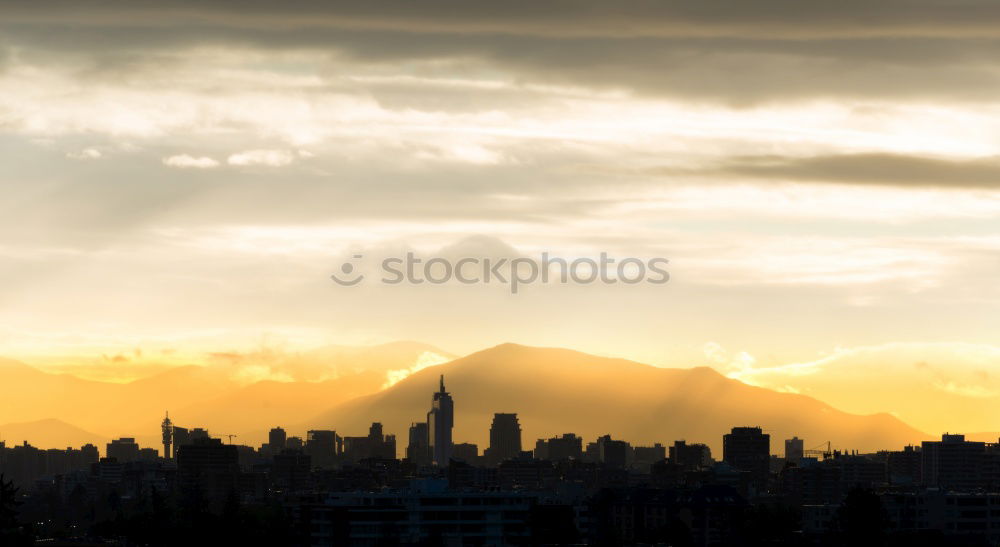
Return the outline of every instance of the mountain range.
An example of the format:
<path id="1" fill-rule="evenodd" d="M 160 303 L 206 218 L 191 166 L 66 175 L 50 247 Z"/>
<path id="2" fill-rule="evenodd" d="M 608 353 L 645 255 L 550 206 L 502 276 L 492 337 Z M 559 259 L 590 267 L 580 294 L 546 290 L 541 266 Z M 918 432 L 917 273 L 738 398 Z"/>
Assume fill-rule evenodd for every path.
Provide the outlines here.
<path id="1" fill-rule="evenodd" d="M 811 397 L 754 387 L 725 377 L 710 368 L 672 369 L 656 367 L 622 359 L 599 357 L 569 350 L 504 344 L 416 373 L 396 385 L 376 393 L 342 403 L 304 423 L 302 427 L 336 429 L 352 435 L 362 434 L 371 421 L 381 421 L 389 432 L 405 433 L 411 422 L 423 421 L 442 374 L 455 401 L 455 439 L 486 446 L 493 412 L 517 412 L 526 449 L 533 448 L 534 439 L 572 432 L 590 440 L 604 434 L 642 444 L 669 443 L 678 438 L 707 444 L 720 453 L 722 435 L 734 426 L 760 426 L 772 435 L 772 448 L 780 452 L 779 442 L 796 435 L 817 446 L 829 441 L 836 447 L 869 451 L 903 446 L 929 437 L 888 414 L 860 415 L 844 413 Z"/>
<path id="2" fill-rule="evenodd" d="M 28 440 L 40 446 L 62 447 L 79 444 L 81 434 L 53 424 L 72 424 L 99 441 L 114 436 L 135 436 L 146 446 L 159 446 L 158 425 L 166 408 L 177 425 L 208 428 L 215 435 L 236 434 L 240 443 L 260 444 L 270 427 L 281 425 L 292 435 L 304 435 L 307 429 L 333 429 L 342 435 L 365 435 L 371 422 L 380 420 L 388 433 L 396 433 L 402 452 L 409 423 L 423 421 L 442 374 L 455 401 L 455 440 L 486 445 L 493 412 L 517 412 L 522 427 L 524 448 L 531 449 L 535 439 L 573 432 L 589 440 L 605 433 L 638 444 L 669 443 L 677 439 L 708 443 L 719 456 L 722 435 L 735 425 L 759 425 L 772 435 L 772 451 L 781 453 L 781 441 L 794 435 L 806 439 L 807 447 L 831 442 L 834 447 L 867 451 L 898 447 L 930 437 L 888 414 L 859 415 L 843 412 L 811 397 L 751 386 L 723 376 L 711 368 L 670 369 L 563 349 L 504 344 L 456 359 L 433 346 L 407 342 L 361 348 L 334 347 L 277 358 L 233 354 L 210 366 L 183 366 L 124 384 L 84 380 L 65 374 L 49 374 L 13 361 L 0 361 L 0 375 L 7 390 L 0 402 L 0 421 L 23 422 L 51 419 L 62 422 L 36 422 L 33 428 L 0 429 L 0 436 L 11 442 Z M 248 369 L 262 379 L 246 382 Z"/>

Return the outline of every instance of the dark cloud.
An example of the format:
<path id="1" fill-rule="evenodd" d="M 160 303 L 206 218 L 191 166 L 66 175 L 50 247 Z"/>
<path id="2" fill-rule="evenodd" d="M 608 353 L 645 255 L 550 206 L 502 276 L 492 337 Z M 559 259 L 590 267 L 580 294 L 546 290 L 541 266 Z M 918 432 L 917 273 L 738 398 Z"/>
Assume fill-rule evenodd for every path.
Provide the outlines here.
<path id="1" fill-rule="evenodd" d="M 777 156 L 757 156 L 737 158 L 708 171 L 717 174 L 779 180 L 804 181 L 911 187 L 943 187 L 1000 189 L 1000 161 L 993 159 L 959 161 L 913 156 L 873 153 L 869 154 L 854 154 L 793 158 Z"/>
<path id="2" fill-rule="evenodd" d="M 163 64 L 164 51 L 182 54 L 190 46 L 213 45 L 267 49 L 313 49 L 358 63 L 376 64 L 446 59 L 465 59 L 470 70 L 545 82 L 631 90 L 642 93 L 737 103 L 812 96 L 947 97 L 969 100 L 993 100 L 1000 85 L 994 66 L 1000 47 L 995 30 L 1000 22 L 1000 4 L 984 0 L 955 2 L 916 0 L 854 1 L 825 3 L 778 0 L 697 3 L 676 1 L 652 2 L 469 2 L 433 1 L 416 4 L 396 2 L 241 2 L 217 0 L 205 2 L 131 3 L 125 5 L 91 1 L 47 3 L 44 9 L 29 2 L 11 2 L 0 25 L 4 41 L 59 58 L 92 54 L 98 67 L 124 70 Z"/>
<path id="3" fill-rule="evenodd" d="M 568 37 L 572 36 L 741 37 L 850 38 L 877 36 L 995 36 L 996 21 L 1000 18 L 1000 5 L 989 0 L 883 0 L 879 2 L 848 0 L 837 2 L 802 2 L 798 0 L 729 0 L 709 2 L 690 2 L 683 0 L 605 2 L 600 0 L 574 0 L 483 2 L 456 0 L 428 0 L 420 3 L 393 1 L 356 2 L 316 0 L 277 3 L 265 0 L 176 0 L 169 2 L 111 2 L 104 0 L 58 0 L 41 4 L 28 0 L 7 1 L 4 19 L 17 24 L 69 23 L 76 26 L 179 27 L 201 24 L 256 30 L 307 28 L 386 30 L 410 32 L 491 33 Z"/>

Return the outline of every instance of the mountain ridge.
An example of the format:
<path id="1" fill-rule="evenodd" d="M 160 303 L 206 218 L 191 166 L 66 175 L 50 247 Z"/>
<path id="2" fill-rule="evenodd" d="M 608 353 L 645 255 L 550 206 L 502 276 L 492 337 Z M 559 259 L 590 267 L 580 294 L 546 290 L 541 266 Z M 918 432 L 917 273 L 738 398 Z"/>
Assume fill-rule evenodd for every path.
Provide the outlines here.
<path id="1" fill-rule="evenodd" d="M 534 439 L 574 431 L 588 440 L 605 433 L 637 443 L 670 443 L 679 438 L 706 443 L 718 451 L 722 434 L 735 425 L 759 425 L 776 433 L 775 443 L 795 435 L 831 442 L 846 449 L 876 450 L 919 441 L 928 436 L 888 414 L 862 415 L 847 414 L 811 397 L 752 386 L 727 378 L 708 366 L 685 369 L 663 368 L 619 358 L 600 357 L 573 350 L 527 346 L 505 343 L 420 371 L 388 389 L 336 405 L 302 425 L 335 429 L 343 435 L 361 435 L 371 421 L 383 421 L 387 431 L 403 436 L 409 423 L 423 420 L 441 373 L 456 402 L 455 441 L 474 441 L 484 448 L 490 421 L 494 412 L 519 412 L 525 449 L 530 449 Z"/>

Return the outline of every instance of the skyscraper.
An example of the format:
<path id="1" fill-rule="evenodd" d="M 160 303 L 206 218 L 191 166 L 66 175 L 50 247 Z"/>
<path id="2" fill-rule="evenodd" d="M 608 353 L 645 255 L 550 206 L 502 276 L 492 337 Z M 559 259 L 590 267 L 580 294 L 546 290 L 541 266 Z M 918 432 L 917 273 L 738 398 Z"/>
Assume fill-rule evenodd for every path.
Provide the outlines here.
<path id="1" fill-rule="evenodd" d="M 522 448 L 521 437 L 521 430 L 516 413 L 495 413 L 490 431 L 490 445 L 485 454 L 488 462 L 496 464 L 508 459 L 519 457 Z"/>
<path id="2" fill-rule="evenodd" d="M 441 375 L 439 392 L 434 393 L 431 410 L 427 414 L 428 431 L 433 464 L 439 466 L 447 466 L 451 457 L 452 447 L 452 432 L 454 420 L 454 404 L 450 395 L 445 389 L 443 375 Z"/>

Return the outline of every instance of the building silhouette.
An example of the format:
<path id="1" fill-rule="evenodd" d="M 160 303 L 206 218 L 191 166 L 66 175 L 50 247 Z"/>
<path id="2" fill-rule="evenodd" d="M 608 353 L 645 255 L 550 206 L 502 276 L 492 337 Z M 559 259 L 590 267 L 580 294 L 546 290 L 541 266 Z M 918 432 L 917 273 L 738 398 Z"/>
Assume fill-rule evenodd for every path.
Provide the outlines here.
<path id="1" fill-rule="evenodd" d="M 698 443 L 690 444 L 683 440 L 677 440 L 668 450 L 668 455 L 670 462 L 677 465 L 683 470 L 691 471 L 709 467 L 712 463 L 711 450 L 707 445 Z"/>
<path id="2" fill-rule="evenodd" d="M 640 467 L 647 470 L 653 464 L 665 460 L 667 456 L 667 451 L 665 446 L 655 442 L 653 446 L 636 446 L 632 447 L 632 455 L 631 462 L 633 466 Z"/>
<path id="3" fill-rule="evenodd" d="M 268 446 L 272 453 L 278 454 L 279 453 L 286 448 L 287 433 L 282 427 L 274 427 L 269 431 L 268 440 Z"/>
<path id="4" fill-rule="evenodd" d="M 583 453 L 583 439 L 572 433 L 567 433 L 559 437 L 554 437 L 547 439 L 539 439 L 536 441 L 534 458 L 553 461 L 574 460 L 581 460 Z"/>
<path id="5" fill-rule="evenodd" d="M 177 463 L 178 485 L 184 494 L 198 498 L 203 498 L 215 505 L 221 504 L 237 489 L 239 476 L 238 452 L 236 446 L 223 444 L 220 439 L 199 437 L 188 444 L 178 447 Z"/>
<path id="6" fill-rule="evenodd" d="M 427 415 L 428 435 L 432 457 L 432 463 L 437 466 L 448 466 L 452 453 L 452 433 L 454 421 L 454 404 L 451 396 L 445 389 L 443 375 L 441 375 L 439 391 L 433 394 L 432 407 Z"/>
<path id="7" fill-rule="evenodd" d="M 415 422 L 410 424 L 408 439 L 408 445 L 406 451 L 406 457 L 412 462 L 417 465 L 422 466 L 430 465 L 432 460 L 432 455 L 430 450 L 428 424 L 425 422 Z"/>
<path id="8" fill-rule="evenodd" d="M 338 453 L 338 437 L 335 431 L 329 430 L 308 430 L 304 452 L 310 456 L 312 464 L 316 467 L 323 468 L 327 468 L 332 467 Z"/>
<path id="9" fill-rule="evenodd" d="M 468 463 L 476 463 L 479 459 L 479 449 L 477 444 L 471 443 L 455 443 L 452 448 L 452 460 L 462 461 Z"/>
<path id="10" fill-rule="evenodd" d="M 520 455 L 522 447 L 521 438 L 521 429 L 516 413 L 495 413 L 490 430 L 490 444 L 484 454 L 488 463 L 496 464 L 508 459 L 516 458 Z"/>
<path id="11" fill-rule="evenodd" d="M 920 447 L 909 445 L 898 451 L 889 451 L 886 455 L 886 460 L 889 484 L 900 485 L 898 484 L 913 485 L 921 483 L 921 468 L 922 464 L 921 459 L 922 456 Z"/>
<path id="12" fill-rule="evenodd" d="M 785 440 L 785 460 L 789 462 L 796 463 L 804 457 L 804 441 L 796 436 L 791 439 Z"/>
<path id="13" fill-rule="evenodd" d="M 310 475 L 312 468 L 310 456 L 300 451 L 286 449 L 273 456 L 270 471 L 273 487 L 278 490 L 296 491 L 308 488 L 311 484 Z"/>
<path id="14" fill-rule="evenodd" d="M 358 462 L 362 460 L 371 458 L 386 459 L 396 459 L 396 440 L 395 435 L 384 435 L 381 422 L 373 422 L 370 427 L 368 435 L 364 437 L 343 437 L 343 459 L 350 462 Z"/>
<path id="15" fill-rule="evenodd" d="M 600 437 L 593 443 L 588 443 L 588 452 L 591 459 L 608 467 L 620 469 L 625 468 L 628 463 L 630 449 L 631 447 L 628 442 L 620 440 L 613 440 L 610 435 L 605 435 Z"/>
<path id="16" fill-rule="evenodd" d="M 120 463 L 130 462 L 139 460 L 140 449 L 134 438 L 124 437 L 113 440 L 106 445 L 106 457 L 114 459 Z"/>
<path id="17" fill-rule="evenodd" d="M 985 442 L 966 441 L 964 435 L 945 433 L 940 441 L 923 441 L 921 448 L 921 477 L 924 485 L 959 490 L 971 490 L 985 483 L 987 467 L 987 454 Z"/>
<path id="18" fill-rule="evenodd" d="M 723 461 L 737 470 L 749 472 L 754 485 L 760 490 L 767 484 L 770 470 L 770 435 L 764 433 L 760 427 L 734 427 L 729 434 L 723 435 Z"/>
<path id="19" fill-rule="evenodd" d="M 172 451 L 171 458 L 176 460 L 179 446 L 190 443 L 191 439 L 190 431 L 186 428 L 174 425 L 172 427 Z"/>

